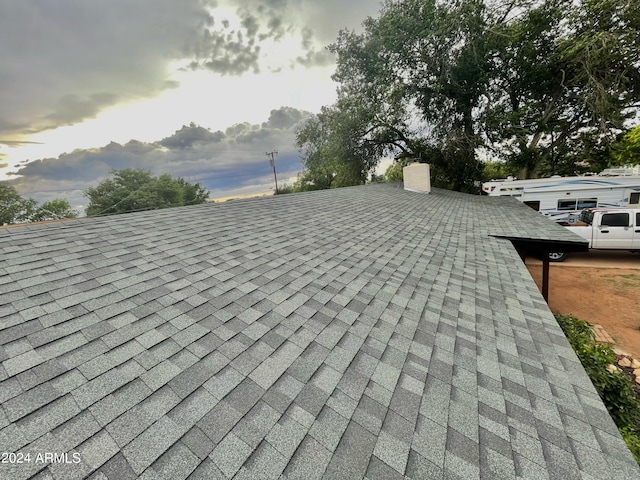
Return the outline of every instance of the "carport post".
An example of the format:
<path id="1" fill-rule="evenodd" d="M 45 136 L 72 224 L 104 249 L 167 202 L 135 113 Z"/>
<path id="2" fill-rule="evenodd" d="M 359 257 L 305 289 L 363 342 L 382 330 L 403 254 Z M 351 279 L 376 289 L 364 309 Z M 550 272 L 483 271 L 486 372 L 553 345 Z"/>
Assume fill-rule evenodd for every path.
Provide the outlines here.
<path id="1" fill-rule="evenodd" d="M 542 273 L 542 294 L 544 299 L 548 304 L 549 290 L 549 268 L 550 264 L 548 252 L 543 253 L 542 266 L 543 264 Z"/>

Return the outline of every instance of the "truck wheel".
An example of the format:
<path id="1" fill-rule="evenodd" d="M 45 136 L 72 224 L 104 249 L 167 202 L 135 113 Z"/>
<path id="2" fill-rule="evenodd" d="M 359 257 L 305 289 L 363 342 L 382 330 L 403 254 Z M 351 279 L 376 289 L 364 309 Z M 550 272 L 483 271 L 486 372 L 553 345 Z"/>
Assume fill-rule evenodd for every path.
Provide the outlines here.
<path id="1" fill-rule="evenodd" d="M 569 253 L 563 252 L 549 252 L 548 255 L 549 261 L 554 262 L 560 262 L 564 261 L 567 257 Z"/>

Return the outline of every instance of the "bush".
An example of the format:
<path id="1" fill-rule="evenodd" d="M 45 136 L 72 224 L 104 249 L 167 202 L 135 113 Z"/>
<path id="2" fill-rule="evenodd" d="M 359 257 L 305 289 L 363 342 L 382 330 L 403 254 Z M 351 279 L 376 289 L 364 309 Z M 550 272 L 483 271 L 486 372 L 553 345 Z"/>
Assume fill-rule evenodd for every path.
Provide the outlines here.
<path id="1" fill-rule="evenodd" d="M 626 427 L 628 428 L 621 429 L 620 432 L 625 442 L 632 453 L 636 459 L 636 460 L 640 465 L 640 437 L 632 428 Z"/>
<path id="2" fill-rule="evenodd" d="M 294 193 L 294 185 L 284 184 L 278 188 L 277 192 L 274 192 L 274 194 L 287 194 Z"/>
<path id="3" fill-rule="evenodd" d="M 632 382 L 627 375 L 618 368 L 611 370 L 610 366 L 616 362 L 616 355 L 611 347 L 602 345 L 596 343 L 592 325 L 576 318 L 571 315 L 562 315 L 556 314 L 556 319 L 577 355 L 632 453 L 640 465 L 640 436 L 636 425 L 640 422 L 640 402 L 635 393 Z"/>

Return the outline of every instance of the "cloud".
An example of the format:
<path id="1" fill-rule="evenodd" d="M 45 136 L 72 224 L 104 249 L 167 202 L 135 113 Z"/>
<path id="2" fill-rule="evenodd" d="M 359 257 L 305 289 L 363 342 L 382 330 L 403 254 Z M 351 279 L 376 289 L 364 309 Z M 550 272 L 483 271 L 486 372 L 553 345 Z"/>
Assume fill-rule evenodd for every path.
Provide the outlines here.
<path id="1" fill-rule="evenodd" d="M 42 144 L 39 142 L 21 141 L 7 140 L 0 139 L 0 146 L 17 147 L 28 145 L 35 145 Z M 0 151 L 0 160 L 8 158 L 10 156 L 6 153 Z M 0 169 L 4 169 L 9 167 L 9 163 L 0 162 Z"/>
<path id="2" fill-rule="evenodd" d="M 112 169 L 139 168 L 146 169 L 157 175 L 164 173 L 182 177 L 191 182 L 200 182 L 211 191 L 212 198 L 238 193 L 251 193 L 271 190 L 273 186 L 273 173 L 265 153 L 274 149 L 280 151 L 276 161 L 278 173 L 284 178 L 293 177 L 301 168 L 298 153 L 294 147 L 296 131 L 312 114 L 289 107 L 282 107 L 272 111 L 266 121 L 260 124 L 241 123 L 229 127 L 224 132 L 218 131 L 214 132 L 193 123 L 183 126 L 172 135 L 154 142 L 144 142 L 132 140 L 124 144 L 113 142 L 100 148 L 76 150 L 56 157 L 36 160 L 18 168 L 9 181 L 24 197 L 31 197 L 41 202 L 57 198 L 67 198 L 75 208 L 87 203 L 82 191 L 111 176 Z"/>
<path id="3" fill-rule="evenodd" d="M 92 118 L 107 106 L 156 95 L 173 86 L 167 67 L 170 61 L 185 57 L 198 35 L 210 20 L 209 7 L 215 6 L 214 0 L 187 0 L 158 2 L 154 0 L 112 0 L 108 2 L 86 2 L 79 0 L 59 0 L 55 2 L 3 2 L 0 22 L 0 71 L 3 87 L 0 91 L 0 136 L 10 138 Z"/>
<path id="4" fill-rule="evenodd" d="M 308 119 L 308 113 L 289 107 L 283 107 L 279 109 L 271 111 L 268 121 L 262 124 L 263 128 L 286 129 L 290 129 L 297 126 Z"/>
<path id="5" fill-rule="evenodd" d="M 12 146 L 14 147 L 26 145 L 31 144 L 41 144 L 41 142 L 24 141 L 6 140 L 0 139 L 0 145 Z"/>
<path id="6" fill-rule="evenodd" d="M 222 30 L 206 30 L 195 47 L 194 53 L 197 58 L 188 65 L 191 70 L 207 69 L 225 75 L 240 75 L 248 71 L 259 72 L 260 46 L 255 44 L 255 33 L 253 37 L 246 35 L 249 31 L 245 26 L 244 31 L 232 29 L 228 22 L 222 21 Z"/>
<path id="7" fill-rule="evenodd" d="M 334 55 L 328 51 L 326 47 L 319 49 L 314 43 L 314 31 L 308 27 L 304 27 L 301 32 L 301 45 L 306 54 L 302 56 L 298 56 L 295 60 L 295 62 L 307 67 L 318 66 L 323 66 L 331 64 L 335 59 Z"/>
<path id="8" fill-rule="evenodd" d="M 323 66 L 330 65 L 335 59 L 333 54 L 327 50 L 309 50 L 305 55 L 296 57 L 295 62 L 306 67 Z"/>
<path id="9" fill-rule="evenodd" d="M 107 2 L 87 2 L 83 0 L 17 1 L 0 0 L 3 4 L 0 19 L 0 76 L 2 84 L 0 91 L 0 137 L 10 141 L 26 140 L 29 135 L 94 118 L 109 108 L 155 97 L 178 86 L 174 76 L 177 62 L 191 70 L 205 70 L 224 75 L 239 75 L 262 71 L 277 71 L 294 66 L 327 65 L 334 60 L 324 46 L 334 41 L 339 29 L 357 27 L 367 14 L 373 14 L 380 5 L 370 0 L 324 0 L 192 0 L 111 0 Z M 281 47 L 290 55 L 274 65 L 269 59 L 279 56 Z M 297 41 L 299 47 L 297 52 L 286 50 Z"/>
<path id="10" fill-rule="evenodd" d="M 213 132 L 203 127 L 191 123 L 189 126 L 184 126 L 172 135 L 161 140 L 159 144 L 169 149 L 180 150 L 196 148 L 202 145 L 221 142 L 225 137 L 224 133 L 220 132 Z"/>
<path id="11" fill-rule="evenodd" d="M 118 96 L 107 92 L 102 92 L 82 96 L 77 94 L 67 94 L 58 98 L 54 111 L 47 115 L 45 119 L 51 123 L 51 129 L 61 125 L 71 125 L 88 118 L 93 118 L 105 107 L 117 103 Z"/>
<path id="12" fill-rule="evenodd" d="M 262 44 L 273 49 L 273 44 L 284 40 L 286 36 L 298 39 L 302 53 L 288 59 L 288 68 L 298 65 L 309 67 L 330 65 L 334 60 L 334 56 L 326 50 L 326 46 L 335 40 L 339 29 L 358 27 L 367 14 L 374 14 L 381 4 L 372 9 L 375 4 L 369 0 L 357 0 L 349 2 L 334 0 L 319 2 L 315 0 L 221 0 L 220 4 L 233 10 L 240 23 L 234 27 L 224 15 L 219 17 L 214 9 L 212 15 L 213 21 L 207 28 L 194 49 L 195 59 L 189 66 L 192 70 L 206 69 L 225 74 L 236 75 L 249 71 L 258 72 L 262 70 L 261 59 L 265 52 Z M 267 65 L 270 71 L 280 71 L 284 66 Z M 267 39 L 273 43 L 264 43 Z"/>

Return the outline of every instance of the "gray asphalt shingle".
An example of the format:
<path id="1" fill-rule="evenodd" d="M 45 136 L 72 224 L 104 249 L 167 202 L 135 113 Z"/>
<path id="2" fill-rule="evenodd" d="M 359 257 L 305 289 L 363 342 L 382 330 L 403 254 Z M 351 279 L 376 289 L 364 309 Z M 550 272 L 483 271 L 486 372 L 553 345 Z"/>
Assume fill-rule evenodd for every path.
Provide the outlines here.
<path id="1" fill-rule="evenodd" d="M 406 192 L 394 185 L 375 185 L 106 217 L 0 228 L 0 446 L 17 452 L 78 454 L 81 464 L 47 462 L 0 466 L 0 478 L 173 478 L 428 479 L 449 478 L 628 478 L 640 477 L 640 472 L 603 405 L 508 238 L 577 241 L 571 233 L 511 198 L 473 196 L 434 189 L 429 195 Z"/>

